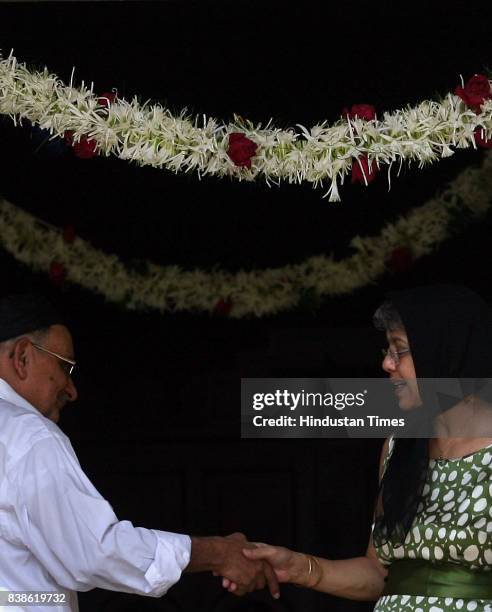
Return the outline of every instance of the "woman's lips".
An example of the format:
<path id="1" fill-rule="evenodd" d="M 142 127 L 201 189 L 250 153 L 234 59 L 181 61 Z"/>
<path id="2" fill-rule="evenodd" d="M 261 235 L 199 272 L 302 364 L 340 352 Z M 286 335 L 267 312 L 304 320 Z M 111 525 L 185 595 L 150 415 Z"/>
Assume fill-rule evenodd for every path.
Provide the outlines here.
<path id="1" fill-rule="evenodd" d="M 391 381 L 393 386 L 394 386 L 394 390 L 395 394 L 399 395 L 400 394 L 405 390 L 406 386 L 407 386 L 405 382 L 401 380 L 396 380 L 398 381 Z"/>

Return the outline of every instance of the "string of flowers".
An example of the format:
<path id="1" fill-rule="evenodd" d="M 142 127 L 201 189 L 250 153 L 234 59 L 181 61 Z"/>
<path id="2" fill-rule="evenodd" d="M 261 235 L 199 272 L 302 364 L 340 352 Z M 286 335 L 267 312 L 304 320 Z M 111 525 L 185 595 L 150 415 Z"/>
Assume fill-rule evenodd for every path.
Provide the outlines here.
<path id="1" fill-rule="evenodd" d="M 338 262 L 331 256 L 319 255 L 308 258 L 304 262 L 279 268 L 236 272 L 194 270 L 188 271 L 176 266 L 160 266 L 146 261 L 143 272 L 124 264 L 117 256 L 103 253 L 75 234 L 73 228 L 67 227 L 63 231 L 40 220 L 5 200 L 0 200 L 0 238 L 3 248 L 34 270 L 48 272 L 55 285 L 68 281 L 104 296 L 108 301 L 122 304 L 130 309 L 154 309 L 161 312 L 203 312 L 227 315 L 234 318 L 271 315 L 298 306 L 306 296 L 320 298 L 349 293 L 372 282 L 389 270 L 400 271 L 417 259 L 432 252 L 438 245 L 452 234 L 453 224 L 465 218 L 477 218 L 486 213 L 491 204 L 492 194 L 492 151 L 486 154 L 481 167 L 464 169 L 447 188 L 426 203 L 384 227 L 378 237 L 356 237 L 350 242 L 355 254 Z"/>
<path id="2" fill-rule="evenodd" d="M 370 105 L 355 105 L 331 126 L 325 121 L 310 128 L 298 125 L 299 130 L 273 128 L 270 123 L 265 127 L 237 117 L 231 123 L 223 123 L 214 118 L 186 116 L 185 111 L 175 117 L 169 109 L 157 104 L 142 104 L 135 98 L 129 102 L 112 94 L 98 95 L 83 85 L 75 87 L 72 80 L 68 86 L 46 69 L 42 72 L 31 70 L 11 55 L 0 61 L 0 112 L 21 120 L 25 118 L 56 136 L 64 138 L 88 157 L 92 155 L 115 155 L 122 159 L 179 172 L 195 171 L 199 175 L 231 176 L 241 180 L 254 180 L 262 175 L 268 184 L 286 181 L 293 183 L 310 182 L 314 187 L 328 185 L 327 195 L 332 202 L 340 200 L 338 189 L 349 173 L 353 181 L 368 185 L 382 165 L 387 166 L 389 178 L 392 163 L 417 162 L 420 166 L 453 155 L 453 148 L 492 146 L 492 90 L 490 81 L 483 75 L 476 75 L 439 101 L 424 101 L 416 106 L 384 113 L 380 119 Z M 359 109 L 372 109 L 369 114 Z"/>

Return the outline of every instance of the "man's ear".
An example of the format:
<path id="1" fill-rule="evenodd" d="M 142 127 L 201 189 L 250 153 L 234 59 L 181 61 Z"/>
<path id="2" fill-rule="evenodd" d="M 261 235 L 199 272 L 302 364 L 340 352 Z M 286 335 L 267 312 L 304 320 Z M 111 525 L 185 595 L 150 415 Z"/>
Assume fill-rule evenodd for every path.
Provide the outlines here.
<path id="1" fill-rule="evenodd" d="M 32 345 L 28 338 L 20 338 L 15 344 L 11 350 L 12 361 L 13 367 L 17 375 L 20 380 L 25 380 L 28 374 L 28 370 L 32 357 Z"/>

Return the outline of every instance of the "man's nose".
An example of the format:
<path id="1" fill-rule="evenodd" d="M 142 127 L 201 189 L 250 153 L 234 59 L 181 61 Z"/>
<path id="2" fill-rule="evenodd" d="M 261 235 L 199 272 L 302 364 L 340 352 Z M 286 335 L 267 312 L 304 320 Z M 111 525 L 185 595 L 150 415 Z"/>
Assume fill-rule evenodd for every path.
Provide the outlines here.
<path id="1" fill-rule="evenodd" d="M 67 399 L 72 402 L 76 400 L 78 396 L 78 393 L 75 385 L 71 377 L 69 377 L 65 391 L 66 391 Z"/>

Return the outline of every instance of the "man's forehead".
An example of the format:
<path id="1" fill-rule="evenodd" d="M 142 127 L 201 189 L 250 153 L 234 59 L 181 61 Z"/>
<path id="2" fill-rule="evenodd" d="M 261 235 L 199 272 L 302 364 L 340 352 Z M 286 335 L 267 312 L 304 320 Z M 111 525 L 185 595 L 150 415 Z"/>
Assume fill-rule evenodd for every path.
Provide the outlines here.
<path id="1" fill-rule="evenodd" d="M 60 350 L 64 349 L 65 352 L 70 351 L 68 352 L 73 353 L 73 340 L 71 334 L 69 330 L 66 326 L 58 324 L 50 326 L 48 333 L 47 338 L 51 343 L 56 344 Z M 67 358 L 71 356 L 67 354 Z"/>

